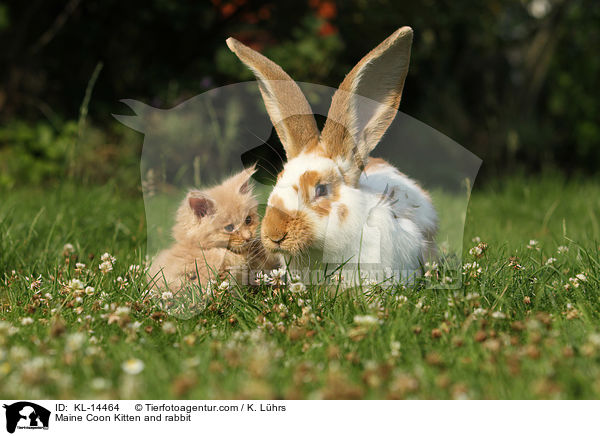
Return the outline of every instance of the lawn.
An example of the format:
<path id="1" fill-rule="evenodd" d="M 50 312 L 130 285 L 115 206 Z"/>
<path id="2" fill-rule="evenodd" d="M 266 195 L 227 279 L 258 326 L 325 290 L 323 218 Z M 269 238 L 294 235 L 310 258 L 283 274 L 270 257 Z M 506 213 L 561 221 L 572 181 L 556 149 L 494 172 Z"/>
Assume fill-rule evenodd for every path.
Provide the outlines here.
<path id="1" fill-rule="evenodd" d="M 564 181 L 561 177 L 545 176 L 540 179 L 511 178 L 474 188 L 468 212 L 464 240 L 462 288 L 429 290 L 418 284 L 407 289 L 388 290 L 365 285 L 365 295 L 330 295 L 316 286 L 295 292 L 281 285 L 219 293 L 200 313 L 186 320 L 168 315 L 164 303 L 148 297 L 142 272 L 145 261 L 145 221 L 142 197 L 126 192 L 115 183 L 100 187 L 86 187 L 71 183 L 46 189 L 18 188 L 0 195 L 0 398 L 204 398 L 208 399 L 249 398 L 277 399 L 360 398 L 484 399 L 595 398 L 600 397 L 600 255 L 600 184 L 593 180 Z M 429 269 L 434 280 L 443 280 L 443 273 Z"/>

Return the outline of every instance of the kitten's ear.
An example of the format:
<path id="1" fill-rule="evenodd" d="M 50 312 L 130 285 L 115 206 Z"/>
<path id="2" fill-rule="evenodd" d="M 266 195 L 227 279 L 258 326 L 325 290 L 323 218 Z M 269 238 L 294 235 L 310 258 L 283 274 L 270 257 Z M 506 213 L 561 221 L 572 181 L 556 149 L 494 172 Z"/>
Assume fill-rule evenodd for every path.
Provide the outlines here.
<path id="1" fill-rule="evenodd" d="M 256 164 L 254 164 L 246 169 L 236 176 L 234 176 L 239 184 L 238 190 L 240 194 L 247 194 L 251 192 L 252 188 L 250 184 L 250 179 L 252 175 L 256 172 Z"/>
<path id="2" fill-rule="evenodd" d="M 189 197 L 188 202 L 189 206 L 194 212 L 197 217 L 202 218 L 208 215 L 213 214 L 215 209 L 213 201 L 206 197 Z"/>

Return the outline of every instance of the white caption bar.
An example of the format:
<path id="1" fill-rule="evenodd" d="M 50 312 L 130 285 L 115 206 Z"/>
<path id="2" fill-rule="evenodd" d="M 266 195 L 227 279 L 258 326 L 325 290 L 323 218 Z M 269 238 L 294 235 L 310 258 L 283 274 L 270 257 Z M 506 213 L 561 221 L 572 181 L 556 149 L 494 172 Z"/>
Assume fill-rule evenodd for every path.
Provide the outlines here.
<path id="1" fill-rule="evenodd" d="M 475 401 L 469 402 L 435 401 L 241 401 L 108 401 L 0 400 L 4 408 L 0 414 L 0 434 L 31 435 L 80 435 L 135 434 L 140 431 L 149 434 L 238 434 L 242 435 L 295 434 L 405 434 L 409 435 L 420 434 L 500 435 L 513 434 L 582 434 L 597 431 L 596 415 L 599 405 L 597 401 Z"/>

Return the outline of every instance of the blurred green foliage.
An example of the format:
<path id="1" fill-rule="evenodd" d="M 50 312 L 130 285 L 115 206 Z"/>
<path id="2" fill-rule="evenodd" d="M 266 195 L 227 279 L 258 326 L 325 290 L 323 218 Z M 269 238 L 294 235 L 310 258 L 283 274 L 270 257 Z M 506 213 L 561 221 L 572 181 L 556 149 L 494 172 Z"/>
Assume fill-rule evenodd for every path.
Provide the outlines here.
<path id="1" fill-rule="evenodd" d="M 19 181 L 26 181 L 38 184 L 49 178 L 59 177 L 64 170 L 68 151 L 72 145 L 77 133 L 77 124 L 73 122 L 67 122 L 58 130 L 45 121 L 34 124 L 17 121 L 0 128 L 0 143 L 13 144 L 9 147 L 0 148 L 0 186 L 12 187 Z"/>
<path id="2" fill-rule="evenodd" d="M 170 2 L 163 0 L 79 0 L 35 2 L 0 1 L 0 126 L 1 186 L 12 186 L 16 183 L 36 183 L 56 179 L 75 165 L 92 180 L 113 177 L 109 165 L 129 161 L 140 152 L 141 136 L 125 136 L 110 114 L 128 111 L 118 102 L 123 98 L 135 98 L 157 107 L 168 108 L 204 91 L 241 80 L 253 80 L 253 76 L 226 47 L 223 41 L 232 35 L 281 64 L 295 80 L 337 86 L 350 69 L 367 52 L 403 24 L 412 26 L 415 32 L 410 73 L 405 86 L 401 110 L 434 127 L 484 159 L 483 173 L 493 175 L 514 171 L 536 172 L 552 166 L 568 172 L 595 173 L 600 163 L 600 92 L 596 84 L 600 73 L 600 2 L 593 0 L 448 0 L 399 3 L 393 0 L 295 0 L 283 3 L 265 0 L 212 0 L 208 2 Z M 105 65 L 93 87 L 86 132 L 74 132 L 74 122 L 97 63 Z M 81 154 L 64 155 L 75 143 L 90 155 L 91 168 L 81 168 Z M 82 144 L 83 139 L 97 141 L 89 146 Z"/>
<path id="3" fill-rule="evenodd" d="M 44 121 L 35 122 L 15 121 L 0 127 L 0 189 L 16 188 L 23 185 L 45 185 L 49 182 L 61 181 L 70 178 L 85 184 L 97 184 L 112 179 L 122 188 L 135 191 L 140 179 L 139 170 L 139 153 L 135 147 L 121 147 L 121 143 L 135 143 L 138 139 L 123 126 L 114 126 L 114 130 L 101 129 L 90 125 L 80 134 L 77 121 L 68 121 L 54 125 Z"/>

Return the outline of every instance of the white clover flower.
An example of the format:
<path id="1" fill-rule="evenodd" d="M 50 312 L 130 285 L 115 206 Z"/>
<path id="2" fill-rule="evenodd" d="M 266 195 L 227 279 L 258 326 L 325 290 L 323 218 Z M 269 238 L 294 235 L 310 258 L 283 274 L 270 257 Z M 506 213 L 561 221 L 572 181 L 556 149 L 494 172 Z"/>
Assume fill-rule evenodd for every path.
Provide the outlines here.
<path id="1" fill-rule="evenodd" d="M 475 257 L 481 256 L 483 253 L 483 249 L 479 245 L 473 247 L 469 250 L 469 254 Z"/>
<path id="2" fill-rule="evenodd" d="M 22 368 L 23 372 L 27 373 L 34 374 L 48 366 L 49 366 L 49 358 L 42 356 L 36 356 L 31 359 L 27 361 L 22 364 Z"/>
<path id="3" fill-rule="evenodd" d="M 558 247 L 557 248 L 557 252 L 560 254 L 567 253 L 569 250 L 570 249 L 566 246 L 562 245 Z"/>
<path id="4" fill-rule="evenodd" d="M 173 298 L 173 293 L 169 291 L 167 291 L 162 293 L 161 298 L 164 300 L 169 300 Z"/>
<path id="5" fill-rule="evenodd" d="M 51 300 L 53 299 L 53 296 L 49 293 L 45 293 L 44 296 L 46 299 Z"/>
<path id="6" fill-rule="evenodd" d="M 301 282 L 294 282 L 296 283 L 292 283 L 289 287 L 289 290 L 290 292 L 295 294 L 304 292 L 306 290 L 306 286 Z"/>
<path id="7" fill-rule="evenodd" d="M 70 243 L 66 243 L 63 247 L 63 252 L 65 255 L 69 255 L 73 253 L 75 251 L 74 246 Z"/>
<path id="8" fill-rule="evenodd" d="M 170 322 L 165 322 L 162 327 L 162 329 L 165 333 L 169 334 L 173 334 L 176 333 L 176 327 L 174 323 Z"/>
<path id="9" fill-rule="evenodd" d="M 272 270 L 270 274 L 272 278 L 281 278 L 285 276 L 286 270 L 283 268 L 278 268 L 280 269 L 276 269 Z"/>
<path id="10" fill-rule="evenodd" d="M 392 341 L 390 344 L 390 355 L 393 357 L 398 357 L 400 354 L 401 343 L 398 341 Z"/>
<path id="11" fill-rule="evenodd" d="M 67 283 L 67 287 L 72 290 L 74 291 L 83 290 L 85 286 L 83 282 L 82 282 L 78 279 L 72 279 Z"/>
<path id="12" fill-rule="evenodd" d="M 583 281 L 583 282 L 587 281 L 587 277 L 582 273 L 580 273 L 576 275 L 576 277 L 579 281 Z"/>
<path id="13" fill-rule="evenodd" d="M 16 345 L 17 346 L 13 346 L 10 350 L 10 357 L 14 360 L 18 362 L 20 362 L 28 358 L 30 354 L 28 349 L 22 346 Z"/>
<path id="14" fill-rule="evenodd" d="M 476 262 L 471 262 L 473 263 L 465 263 L 463 266 L 463 274 L 467 274 L 471 276 L 472 277 L 476 277 L 480 274 L 482 273 L 482 269 L 480 265 Z"/>
<path id="15" fill-rule="evenodd" d="M 29 287 L 30 287 L 30 290 L 34 291 L 39 289 L 41 286 L 42 281 L 41 278 L 41 274 L 37 279 L 32 281 Z"/>
<path id="16" fill-rule="evenodd" d="M 285 277 L 286 271 L 284 268 L 278 268 L 280 269 L 275 269 L 271 271 L 269 281 L 271 285 L 278 286 L 283 285 Z"/>
<path id="17" fill-rule="evenodd" d="M 230 283 L 228 280 L 224 280 L 219 284 L 218 289 L 221 291 L 225 291 L 229 290 L 231 286 L 230 287 Z"/>
<path id="18" fill-rule="evenodd" d="M 86 268 L 86 264 L 78 262 L 78 263 L 75 264 L 75 266 L 77 270 L 81 270 Z"/>
<path id="19" fill-rule="evenodd" d="M 99 265 L 99 269 L 103 274 L 107 274 L 109 272 L 113 270 L 113 264 L 109 261 L 104 261 Z"/>
<path id="20" fill-rule="evenodd" d="M 65 347 L 67 351 L 76 351 L 80 349 L 84 343 L 86 339 L 86 335 L 80 332 L 76 332 L 68 335 L 65 343 Z"/>
<path id="21" fill-rule="evenodd" d="M 117 277 L 116 281 L 119 287 L 119 289 L 125 289 L 128 285 L 129 283 L 127 278 L 124 278 L 120 276 L 118 277 Z"/>
<path id="22" fill-rule="evenodd" d="M 399 295 L 395 297 L 396 302 L 398 302 L 400 304 L 404 304 L 408 302 L 408 298 L 404 295 Z"/>
<path id="23" fill-rule="evenodd" d="M 269 280 L 269 276 L 262 271 L 260 271 L 256 273 L 256 281 L 261 284 L 268 284 Z"/>
<path id="24" fill-rule="evenodd" d="M 537 240 L 532 240 L 534 239 L 530 240 L 528 245 L 527 247 L 531 249 L 535 248 L 539 243 Z"/>
<path id="25" fill-rule="evenodd" d="M 33 318 L 29 317 L 25 317 L 21 319 L 21 324 L 24 325 L 28 325 L 33 324 L 34 321 Z"/>
<path id="26" fill-rule="evenodd" d="M 114 264 L 116 262 L 116 258 L 107 252 L 106 251 L 103 255 L 102 253 L 101 260 L 103 262 L 109 262 L 112 264 Z"/>
<path id="27" fill-rule="evenodd" d="M 596 346 L 600 346 L 600 334 L 596 333 L 591 333 L 588 337 L 588 341 L 594 345 Z"/>
<path id="28" fill-rule="evenodd" d="M 133 275 L 137 275 L 141 270 L 141 266 L 136 264 L 131 264 L 129 268 L 129 272 Z"/>
<path id="29" fill-rule="evenodd" d="M 144 362 L 138 359 L 134 358 L 131 358 L 122 363 L 121 367 L 123 371 L 127 374 L 132 375 L 136 375 L 140 373 L 144 368 L 145 367 Z"/>
<path id="30" fill-rule="evenodd" d="M 331 278 L 333 282 L 338 283 L 340 283 L 344 281 L 344 278 L 341 271 L 340 271 L 336 273 L 331 277 Z"/>
<path id="31" fill-rule="evenodd" d="M 578 288 L 580 284 L 578 278 L 577 278 L 572 277 L 568 279 L 570 283 L 574 288 Z"/>
<path id="32" fill-rule="evenodd" d="M 355 324 L 359 325 L 360 326 L 373 326 L 378 324 L 379 322 L 378 318 L 372 315 L 371 315 L 365 314 L 367 315 L 355 315 L 353 320 Z"/>
<path id="33" fill-rule="evenodd" d="M 90 296 L 94 294 L 95 292 L 95 288 L 91 286 L 87 286 L 84 291 L 86 294 L 86 295 Z"/>
<path id="34" fill-rule="evenodd" d="M 497 319 L 506 319 L 506 314 L 500 311 L 496 311 L 491 314 L 491 316 L 492 318 Z"/>
<path id="35" fill-rule="evenodd" d="M 363 281 L 363 285 L 366 286 L 372 287 L 376 286 L 380 283 L 378 280 L 371 278 L 364 278 Z"/>
<path id="36" fill-rule="evenodd" d="M 483 308 L 476 308 L 473 312 L 473 314 L 475 317 L 484 316 L 487 314 L 487 310 Z"/>
<path id="37" fill-rule="evenodd" d="M 551 257 L 546 260 L 545 265 L 552 265 L 555 261 L 556 263 L 557 259 L 553 257 Z"/>
<path id="38" fill-rule="evenodd" d="M 424 266 L 425 269 L 427 270 L 434 271 L 438 271 L 439 267 L 439 265 L 435 262 L 426 262 Z"/>
<path id="39" fill-rule="evenodd" d="M 120 306 L 115 309 L 114 314 L 120 316 L 126 315 L 130 313 L 130 308 L 125 306 Z"/>
<path id="40" fill-rule="evenodd" d="M 92 379 L 90 383 L 90 387 L 95 390 L 104 390 L 109 388 L 110 387 L 110 383 L 105 379 L 104 378 L 96 377 L 96 378 Z"/>
<path id="41" fill-rule="evenodd" d="M 473 243 L 479 244 L 481 242 L 481 238 L 478 236 L 474 236 L 476 237 L 472 238 L 472 242 L 475 242 Z"/>

